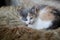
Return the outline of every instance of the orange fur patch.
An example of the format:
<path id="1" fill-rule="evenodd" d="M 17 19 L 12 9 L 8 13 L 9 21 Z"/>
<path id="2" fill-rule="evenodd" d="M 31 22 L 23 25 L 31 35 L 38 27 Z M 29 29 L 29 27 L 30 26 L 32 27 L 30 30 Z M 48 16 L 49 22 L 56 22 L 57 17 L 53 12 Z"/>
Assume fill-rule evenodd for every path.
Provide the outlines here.
<path id="1" fill-rule="evenodd" d="M 47 12 L 43 12 L 40 16 L 41 19 L 46 21 L 47 20 L 54 20 L 55 19 L 55 15 L 54 17 L 53 13 L 50 13 L 54 10 L 52 10 L 53 8 L 48 6 L 44 8 L 45 10 L 43 11 L 47 10 L 45 11 Z"/>
<path id="2" fill-rule="evenodd" d="M 54 15 L 50 13 L 48 13 L 40 15 L 40 18 L 43 20 L 54 20 L 55 16 Z"/>

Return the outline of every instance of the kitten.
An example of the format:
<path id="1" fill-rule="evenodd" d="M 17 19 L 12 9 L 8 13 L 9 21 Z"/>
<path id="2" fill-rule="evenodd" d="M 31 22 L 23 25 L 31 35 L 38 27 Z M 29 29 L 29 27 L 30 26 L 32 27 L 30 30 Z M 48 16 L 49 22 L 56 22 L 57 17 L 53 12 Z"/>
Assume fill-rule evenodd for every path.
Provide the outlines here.
<path id="1" fill-rule="evenodd" d="M 39 30 L 42 29 L 58 29 L 56 28 L 60 27 L 59 23 L 60 25 L 60 20 L 59 22 L 60 18 L 60 12 L 56 9 L 52 7 L 45 5 L 41 6 L 34 6 L 30 9 L 29 10 L 25 9 L 24 8 L 19 11 L 20 15 L 20 19 L 25 23 L 26 23 L 27 26 L 31 28 Z"/>

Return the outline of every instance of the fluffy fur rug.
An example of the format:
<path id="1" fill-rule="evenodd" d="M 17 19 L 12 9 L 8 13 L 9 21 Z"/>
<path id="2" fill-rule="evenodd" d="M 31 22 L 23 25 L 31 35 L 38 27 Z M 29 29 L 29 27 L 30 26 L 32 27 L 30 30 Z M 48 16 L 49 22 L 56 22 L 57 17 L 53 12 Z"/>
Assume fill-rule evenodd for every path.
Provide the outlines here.
<path id="1" fill-rule="evenodd" d="M 0 40 L 60 40 L 60 29 L 54 30 L 47 30 L 49 31 L 45 30 L 35 30 L 30 28 L 24 27 L 20 27 L 22 26 L 11 29 L 5 27 L 1 28 L 0 29 Z"/>
<path id="2" fill-rule="evenodd" d="M 9 7 L 1 7 L 0 10 L 0 26 L 7 26 L 5 27 L 10 26 L 10 27 L 13 26 L 18 26 L 24 24 L 26 23 L 21 22 L 19 18 L 19 12 L 18 14 L 17 9 L 18 9 L 22 8 L 20 6 L 16 7 L 12 6 L 7 6 Z"/>
<path id="3" fill-rule="evenodd" d="M 18 14 L 17 9 L 21 7 L 15 7 L 9 6 L 11 7 L 4 7 L 0 8 L 0 40 L 60 40 L 60 28 L 55 30 L 37 30 L 26 27 L 24 23 L 19 20 L 19 14 L 18 16 L 17 12 Z"/>

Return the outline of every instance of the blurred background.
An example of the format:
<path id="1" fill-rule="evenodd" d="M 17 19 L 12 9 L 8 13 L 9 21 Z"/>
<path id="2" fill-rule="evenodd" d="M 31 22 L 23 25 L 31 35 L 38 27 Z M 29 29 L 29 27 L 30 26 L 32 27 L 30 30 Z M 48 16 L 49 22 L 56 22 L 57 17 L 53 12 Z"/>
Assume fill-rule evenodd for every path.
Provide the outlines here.
<path id="1" fill-rule="evenodd" d="M 16 6 L 22 6 L 22 5 L 26 7 L 31 7 L 31 6 L 39 4 L 40 6 L 42 4 L 54 6 L 56 7 L 56 5 L 58 9 L 60 6 L 60 0 L 0 0 L 0 7 L 3 6 L 11 6 L 9 5 Z"/>

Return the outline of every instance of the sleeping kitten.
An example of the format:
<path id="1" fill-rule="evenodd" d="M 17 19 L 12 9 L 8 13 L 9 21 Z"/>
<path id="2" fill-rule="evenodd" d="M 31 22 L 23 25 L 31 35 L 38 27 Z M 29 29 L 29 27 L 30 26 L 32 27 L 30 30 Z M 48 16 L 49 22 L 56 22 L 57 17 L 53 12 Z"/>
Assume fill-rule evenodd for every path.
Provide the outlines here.
<path id="1" fill-rule="evenodd" d="M 39 30 L 41 29 L 45 29 L 43 28 L 48 29 L 58 29 L 56 28 L 60 27 L 60 20 L 59 22 L 60 18 L 60 12 L 56 9 L 52 7 L 45 5 L 41 6 L 34 6 L 30 9 L 29 10 L 25 9 L 22 9 L 19 11 L 20 15 L 20 19 L 25 23 L 29 26 L 28 27 Z"/>

